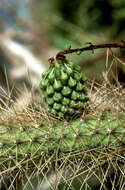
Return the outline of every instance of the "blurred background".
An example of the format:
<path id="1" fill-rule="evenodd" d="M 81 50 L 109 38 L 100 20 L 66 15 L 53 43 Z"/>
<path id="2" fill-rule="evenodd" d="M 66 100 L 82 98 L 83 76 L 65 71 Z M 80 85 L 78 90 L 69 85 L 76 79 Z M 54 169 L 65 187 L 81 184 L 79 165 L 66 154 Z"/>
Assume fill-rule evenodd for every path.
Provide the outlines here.
<path id="1" fill-rule="evenodd" d="M 0 77 L 0 90 L 2 95 L 3 89 L 7 89 L 9 95 L 14 97 L 17 96 L 17 91 L 12 89 L 19 89 L 25 86 L 30 89 L 32 87 L 38 90 L 41 74 L 48 66 L 48 58 L 52 57 L 59 51 L 66 49 L 71 45 L 72 48 L 78 48 L 86 46 L 90 43 L 95 44 L 103 43 L 120 42 L 125 39 L 125 0 L 56 0 L 15 0 L 0 0 Z M 119 81 L 123 84 L 125 83 L 125 65 L 117 62 L 113 60 L 112 52 L 105 49 L 95 50 L 93 54 L 91 51 L 85 52 L 80 55 L 73 54 L 68 56 L 69 59 L 80 65 L 83 71 L 90 80 L 94 80 L 100 83 L 103 81 L 102 74 L 107 67 L 112 68 L 111 73 L 114 73 L 109 76 L 111 82 L 115 83 L 114 74 L 117 76 Z M 125 52 L 117 49 L 113 49 L 113 53 L 124 62 L 125 56 Z M 109 60 L 107 66 L 106 63 L 107 59 Z"/>

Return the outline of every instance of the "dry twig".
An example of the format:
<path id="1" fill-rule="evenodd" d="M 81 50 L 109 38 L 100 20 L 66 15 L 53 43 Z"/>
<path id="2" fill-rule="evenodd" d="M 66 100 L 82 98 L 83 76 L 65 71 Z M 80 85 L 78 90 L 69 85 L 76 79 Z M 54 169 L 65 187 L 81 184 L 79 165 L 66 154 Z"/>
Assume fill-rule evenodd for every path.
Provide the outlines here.
<path id="1" fill-rule="evenodd" d="M 108 48 L 125 48 L 125 42 L 120 42 L 122 43 L 114 43 L 104 44 L 94 45 L 91 43 L 89 43 L 89 46 L 81 48 L 71 49 L 71 46 L 67 49 L 63 51 L 57 53 L 56 57 L 57 59 L 64 58 L 65 58 L 66 53 L 67 54 L 76 53 L 80 54 L 85 51 L 92 51 L 92 53 L 95 49 Z"/>

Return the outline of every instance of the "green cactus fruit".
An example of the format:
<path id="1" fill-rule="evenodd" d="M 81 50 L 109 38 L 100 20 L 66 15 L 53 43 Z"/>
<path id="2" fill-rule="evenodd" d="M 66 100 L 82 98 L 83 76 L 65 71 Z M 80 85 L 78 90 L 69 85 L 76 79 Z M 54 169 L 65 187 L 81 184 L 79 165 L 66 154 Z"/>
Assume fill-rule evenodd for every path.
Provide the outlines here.
<path id="1" fill-rule="evenodd" d="M 57 92 L 56 91 L 53 97 L 53 100 L 57 102 L 60 102 L 62 99 L 62 94 Z"/>
<path id="2" fill-rule="evenodd" d="M 85 108 L 86 103 L 88 99 L 87 97 L 87 93 L 86 82 L 85 84 L 86 79 L 81 70 L 79 66 L 74 64 L 73 62 L 69 62 L 68 60 L 64 59 L 56 59 L 56 57 L 53 61 L 53 64 L 51 64 L 47 71 L 44 72 L 42 76 L 43 78 L 40 83 L 40 87 L 42 91 L 46 106 L 48 107 L 49 105 L 49 109 L 50 113 L 57 117 L 62 118 L 68 118 L 68 119 L 77 113 L 78 113 L 79 116 L 81 112 L 82 113 Z"/>
<path id="3" fill-rule="evenodd" d="M 48 78 L 50 82 L 54 80 L 55 78 L 55 76 L 54 69 L 49 73 Z"/>
<path id="4" fill-rule="evenodd" d="M 49 81 L 48 79 L 43 79 L 40 84 L 40 88 L 42 89 L 46 89 L 47 85 Z"/>
<path id="5" fill-rule="evenodd" d="M 69 108 L 68 111 L 70 115 L 75 114 L 75 110 L 73 108 Z"/>
<path id="6" fill-rule="evenodd" d="M 60 110 L 61 108 L 61 104 L 55 102 L 53 105 L 53 108 L 56 110 Z"/>
<path id="7" fill-rule="evenodd" d="M 48 84 L 46 91 L 47 91 L 47 94 L 48 96 L 54 94 L 54 90 L 53 86 L 49 86 Z"/>
<path id="8" fill-rule="evenodd" d="M 70 103 L 70 107 L 73 108 L 77 107 L 77 103 L 73 100 L 71 100 Z"/>
<path id="9" fill-rule="evenodd" d="M 76 87 L 76 91 L 82 91 L 84 87 L 82 84 L 83 83 L 78 82 Z"/>
<path id="10" fill-rule="evenodd" d="M 46 78 L 46 76 L 50 73 L 53 68 L 52 67 L 48 67 L 50 68 L 46 71 L 42 73 L 42 79 Z"/>
<path id="11" fill-rule="evenodd" d="M 61 80 L 64 84 L 67 80 L 68 78 L 68 76 L 65 72 L 61 71 Z"/>
<path id="12" fill-rule="evenodd" d="M 81 79 L 81 74 L 77 72 L 75 72 L 74 74 L 74 78 L 77 82 L 78 81 Z"/>
<path id="13" fill-rule="evenodd" d="M 65 96 L 69 96 L 67 95 L 71 94 L 71 90 L 68 86 L 64 86 L 62 90 L 62 94 Z"/>
<path id="14" fill-rule="evenodd" d="M 62 84 L 60 80 L 56 80 L 56 78 L 54 84 L 54 89 L 58 91 L 59 90 L 62 88 Z"/>
<path id="15" fill-rule="evenodd" d="M 71 77 L 70 76 L 68 83 L 68 84 L 70 87 L 74 87 L 76 84 L 76 80 Z"/>
<path id="16" fill-rule="evenodd" d="M 68 109 L 66 106 L 62 105 L 61 107 L 61 111 L 64 113 L 65 113 L 69 110 Z"/>
<path id="17" fill-rule="evenodd" d="M 79 94 L 75 91 L 73 90 L 71 95 L 71 99 L 75 100 L 79 99 Z"/>
<path id="18" fill-rule="evenodd" d="M 68 67 L 67 64 L 63 64 L 65 65 L 65 70 L 69 76 L 70 75 L 73 73 L 72 67 L 71 69 L 70 64 Z"/>
<path id="19" fill-rule="evenodd" d="M 70 103 L 70 99 L 65 97 L 64 97 L 62 101 L 63 106 L 64 105 L 68 105 Z"/>

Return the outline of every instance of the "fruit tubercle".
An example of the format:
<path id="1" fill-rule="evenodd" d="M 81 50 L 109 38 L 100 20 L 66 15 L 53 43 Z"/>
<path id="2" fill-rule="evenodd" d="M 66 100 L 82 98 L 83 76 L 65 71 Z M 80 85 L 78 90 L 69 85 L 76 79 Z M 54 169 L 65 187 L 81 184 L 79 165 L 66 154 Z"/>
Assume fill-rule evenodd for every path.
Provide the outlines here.
<path id="1" fill-rule="evenodd" d="M 80 66 L 76 65 L 72 62 L 71 62 L 66 59 L 58 60 L 54 57 L 54 58 L 51 62 L 50 66 L 42 75 L 42 79 L 40 83 L 40 87 L 42 91 L 43 98 L 48 109 L 49 113 L 59 118 L 64 118 L 68 119 L 75 115 L 80 115 L 83 111 L 85 109 L 88 98 L 87 93 L 86 83 L 86 79 L 84 75 L 81 71 L 81 70 Z"/>

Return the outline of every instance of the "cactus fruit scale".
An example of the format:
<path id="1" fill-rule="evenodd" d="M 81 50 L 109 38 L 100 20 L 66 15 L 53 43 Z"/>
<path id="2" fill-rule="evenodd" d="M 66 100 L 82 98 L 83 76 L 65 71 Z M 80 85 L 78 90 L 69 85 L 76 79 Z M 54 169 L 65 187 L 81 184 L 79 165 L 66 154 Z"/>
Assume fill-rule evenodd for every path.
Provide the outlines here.
<path id="1" fill-rule="evenodd" d="M 43 74 L 42 72 L 42 79 L 40 83 L 40 87 L 42 91 L 42 95 L 49 112 L 53 115 L 59 118 L 66 118 L 66 119 L 79 114 L 85 109 L 87 100 L 88 100 L 87 93 L 87 88 L 85 83 L 86 79 L 82 72 L 81 73 L 81 68 L 73 63 L 65 59 L 59 59 L 55 58 L 54 57 L 52 65 L 51 63 L 49 67 Z"/>

